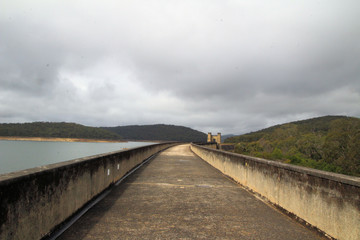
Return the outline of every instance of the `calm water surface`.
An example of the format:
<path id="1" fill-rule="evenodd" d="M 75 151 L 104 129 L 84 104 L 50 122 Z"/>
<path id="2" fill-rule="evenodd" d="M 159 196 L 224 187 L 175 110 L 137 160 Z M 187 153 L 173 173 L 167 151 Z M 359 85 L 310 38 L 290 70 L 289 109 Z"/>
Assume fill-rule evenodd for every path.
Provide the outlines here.
<path id="1" fill-rule="evenodd" d="M 130 148 L 154 144 L 149 142 L 135 142 L 113 143 L 99 143 L 77 142 L 47 142 L 25 141 L 12 141 L 0 140 L 0 174 L 27 169 L 40 166 L 69 160 L 98 154 L 121 150 L 125 148 Z"/>

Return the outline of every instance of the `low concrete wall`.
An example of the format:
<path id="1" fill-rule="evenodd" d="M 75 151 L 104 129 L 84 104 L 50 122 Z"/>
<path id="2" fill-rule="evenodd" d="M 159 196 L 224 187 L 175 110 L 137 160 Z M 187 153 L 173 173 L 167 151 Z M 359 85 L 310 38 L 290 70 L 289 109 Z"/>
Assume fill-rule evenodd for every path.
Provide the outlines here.
<path id="1" fill-rule="evenodd" d="M 277 162 L 273 161 L 220 151 L 203 147 L 204 146 L 191 145 L 192 151 L 204 160 L 219 170 L 244 186 L 259 194 L 274 204 L 295 215 L 315 227 L 332 237 L 337 239 L 352 240 L 360 240 L 360 178 L 331 173 Z"/>
<path id="2" fill-rule="evenodd" d="M 162 143 L 128 150 L 109 153 L 78 159 L 3 175 L 0 176 L 0 239 L 39 239 L 43 237 L 82 207 L 89 201 L 122 177 L 130 170 L 152 155 L 162 150 L 171 146 L 176 145 L 176 143 Z"/>

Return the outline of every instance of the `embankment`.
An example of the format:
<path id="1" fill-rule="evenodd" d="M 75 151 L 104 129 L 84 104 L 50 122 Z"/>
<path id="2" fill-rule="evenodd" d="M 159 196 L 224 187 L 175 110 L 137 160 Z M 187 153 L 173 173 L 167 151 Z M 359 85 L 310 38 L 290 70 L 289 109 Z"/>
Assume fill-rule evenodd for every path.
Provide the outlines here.
<path id="1" fill-rule="evenodd" d="M 0 239 L 39 239 L 51 232 L 54 228 L 72 215 L 89 201 L 102 192 L 136 166 L 149 157 L 158 152 L 178 143 L 162 143 L 132 149 L 125 151 L 121 151 L 87 157 L 64 162 L 7 174 L 0 175 Z"/>
<path id="2" fill-rule="evenodd" d="M 295 216 L 330 236 L 337 239 L 350 240 L 360 240 L 360 178 L 331 173 L 267 160 L 263 159 L 220 151 L 196 145 L 191 145 L 192 151 L 204 160 L 245 187 L 258 194 L 276 206 L 286 211 L 291 215 Z"/>

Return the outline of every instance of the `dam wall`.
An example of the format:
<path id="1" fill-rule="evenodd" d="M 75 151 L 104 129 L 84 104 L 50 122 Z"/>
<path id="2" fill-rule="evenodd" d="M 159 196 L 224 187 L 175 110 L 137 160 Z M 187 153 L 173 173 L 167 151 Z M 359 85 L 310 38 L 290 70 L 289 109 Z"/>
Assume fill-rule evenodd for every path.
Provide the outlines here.
<path id="1" fill-rule="evenodd" d="M 40 239 L 50 233 L 55 228 L 75 213 L 89 201 L 97 196 L 111 185 L 120 179 L 128 172 L 136 166 L 151 156 L 169 147 L 176 145 L 178 143 L 170 142 L 129 149 L 131 150 L 120 151 L 97 155 L 44 166 L 2 175 L 0 175 L 0 239 Z"/>
<path id="2" fill-rule="evenodd" d="M 326 172 L 282 163 L 238 154 L 230 153 L 192 144 L 191 148 L 194 153 L 213 166 L 245 187 L 286 212 L 300 221 L 305 221 L 306 226 L 309 224 L 332 238 L 343 240 L 360 240 L 360 178 Z"/>

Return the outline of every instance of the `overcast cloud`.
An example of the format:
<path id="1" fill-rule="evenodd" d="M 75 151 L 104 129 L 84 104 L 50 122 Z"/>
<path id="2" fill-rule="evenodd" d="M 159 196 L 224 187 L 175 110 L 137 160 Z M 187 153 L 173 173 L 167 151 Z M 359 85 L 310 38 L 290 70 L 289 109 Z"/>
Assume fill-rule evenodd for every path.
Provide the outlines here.
<path id="1" fill-rule="evenodd" d="M 356 0 L 303 0 L 299 1 L 277 0 L 272 1 L 260 0 L 247 1 L 243 0 L 197 0 L 120 0 L 89 1 L 69 0 L 4 0 L 0 7 L 0 122 L 61 121 L 75 122 L 91 126 L 109 126 L 164 123 L 187 126 L 204 132 L 243 133 L 260 129 L 276 124 L 325 115 L 344 115 L 360 117 L 360 2 Z"/>

